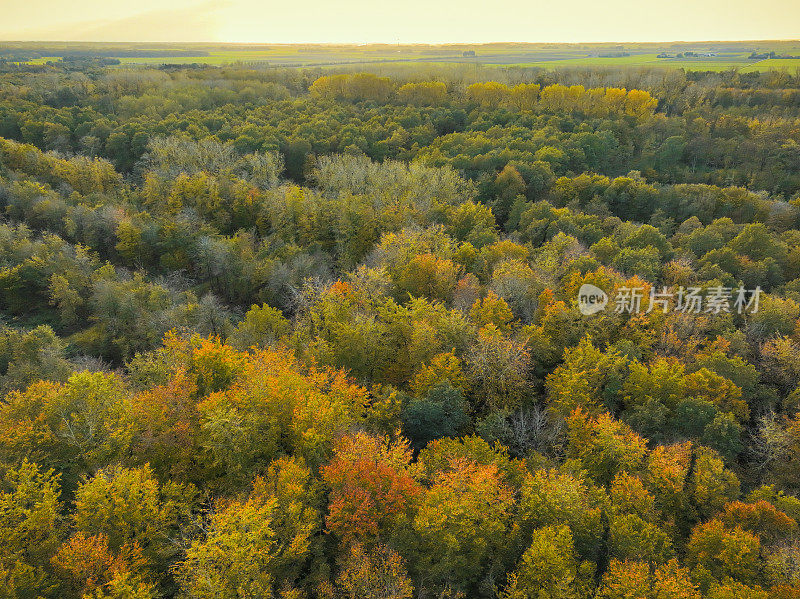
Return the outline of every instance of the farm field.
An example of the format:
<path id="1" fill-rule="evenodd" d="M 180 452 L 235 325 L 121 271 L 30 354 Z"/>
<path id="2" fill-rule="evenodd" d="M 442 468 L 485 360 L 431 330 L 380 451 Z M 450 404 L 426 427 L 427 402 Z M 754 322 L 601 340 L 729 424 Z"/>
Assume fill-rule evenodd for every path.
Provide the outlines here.
<path id="1" fill-rule="evenodd" d="M 85 56 L 118 59 L 121 67 L 134 65 L 203 64 L 218 66 L 233 64 L 267 64 L 275 66 L 330 66 L 350 64 L 403 63 L 462 63 L 492 66 L 538 67 L 546 69 L 580 67 L 660 67 L 684 69 L 688 71 L 713 71 L 740 70 L 744 72 L 780 70 L 795 72 L 800 66 L 800 48 L 796 42 L 704 42 L 700 43 L 628 44 L 495 44 L 473 45 L 313 45 L 161 44 L 157 45 L 131 44 L 63 44 L 59 47 L 36 46 L 32 44 L 0 45 L 0 58 L 8 56 L 7 60 L 30 64 L 44 64 L 68 57 Z M 774 53 L 799 58 L 750 58 L 754 52 L 758 54 Z M 666 53 L 668 58 L 658 58 L 661 53 Z"/>

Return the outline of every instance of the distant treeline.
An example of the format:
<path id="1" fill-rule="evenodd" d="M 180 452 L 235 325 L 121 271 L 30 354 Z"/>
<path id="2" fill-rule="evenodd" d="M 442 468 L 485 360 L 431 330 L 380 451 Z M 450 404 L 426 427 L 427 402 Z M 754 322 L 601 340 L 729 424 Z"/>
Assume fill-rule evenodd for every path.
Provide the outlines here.
<path id="1" fill-rule="evenodd" d="M 66 60 L 73 58 L 99 57 L 108 58 L 136 58 L 159 57 L 195 57 L 208 56 L 210 52 L 203 50 L 185 49 L 137 49 L 93 48 L 89 49 L 81 48 L 75 48 L 71 49 L 60 46 L 45 46 L 28 48 L 21 50 L 11 47 L 0 45 L 0 57 L 12 57 L 16 60 L 24 60 L 52 56 L 62 57 Z"/>

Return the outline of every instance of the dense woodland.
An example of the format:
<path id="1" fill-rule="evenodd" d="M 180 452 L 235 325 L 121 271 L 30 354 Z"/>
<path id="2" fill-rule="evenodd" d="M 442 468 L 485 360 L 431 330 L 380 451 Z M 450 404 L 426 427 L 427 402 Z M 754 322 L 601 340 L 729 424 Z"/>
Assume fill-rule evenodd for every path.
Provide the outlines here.
<path id="1" fill-rule="evenodd" d="M 686 73 L 677 70 L 561 71 L 420 66 L 360 72 L 234 67 L 119 69 L 90 62 L 44 66 L 4 65 L 0 82 L 0 598 L 551 599 L 787 599 L 800 597 L 800 213 L 800 78 L 783 73 Z M 763 288 L 758 311 L 580 314 L 575 301 L 584 282 L 605 289 L 683 287 Z"/>

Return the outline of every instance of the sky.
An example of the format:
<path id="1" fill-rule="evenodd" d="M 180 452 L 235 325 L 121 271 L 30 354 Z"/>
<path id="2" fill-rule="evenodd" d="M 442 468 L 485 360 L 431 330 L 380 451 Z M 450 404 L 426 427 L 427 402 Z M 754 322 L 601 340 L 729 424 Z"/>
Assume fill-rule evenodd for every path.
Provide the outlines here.
<path id="1" fill-rule="evenodd" d="M 800 39 L 800 0 L 595 0 L 505 0 L 491 3 L 484 0 L 298 0 L 0 0 L 0 40 L 77 41 L 224 42 L 247 43 L 426 43 L 545 42 L 621 42 Z"/>

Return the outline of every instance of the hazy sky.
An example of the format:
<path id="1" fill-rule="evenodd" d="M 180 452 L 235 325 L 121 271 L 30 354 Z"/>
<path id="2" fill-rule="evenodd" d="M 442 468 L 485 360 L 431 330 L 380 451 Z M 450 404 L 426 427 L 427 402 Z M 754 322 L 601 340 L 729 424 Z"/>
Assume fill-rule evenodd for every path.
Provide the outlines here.
<path id="1" fill-rule="evenodd" d="M 339 0 L 17 0 L 0 0 L 0 40 L 150 41 L 285 42 L 475 42 L 508 41 L 553 42 L 790 39 L 800 39 L 800 0 L 595 0 L 507 0 L 493 3 L 485 0 Z"/>

